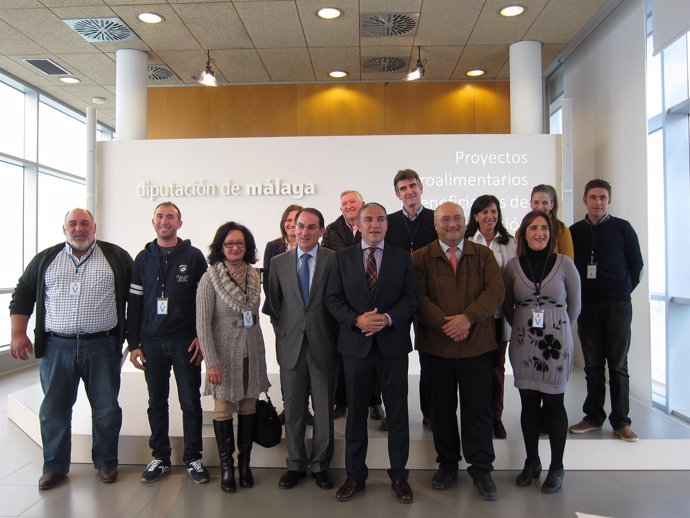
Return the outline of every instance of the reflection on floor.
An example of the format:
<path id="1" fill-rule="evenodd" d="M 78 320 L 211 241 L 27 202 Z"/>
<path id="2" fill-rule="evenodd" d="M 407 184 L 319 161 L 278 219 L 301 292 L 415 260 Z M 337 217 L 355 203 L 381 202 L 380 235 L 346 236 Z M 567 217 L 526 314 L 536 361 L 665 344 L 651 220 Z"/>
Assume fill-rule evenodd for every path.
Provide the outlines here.
<path id="1" fill-rule="evenodd" d="M 42 465 L 41 448 L 8 418 L 8 395 L 35 384 L 38 375 L 35 368 L 0 377 L 0 517 L 26 517 L 133 518 L 137 517 L 186 518 L 193 516 L 231 516 L 300 518 L 314 516 L 373 518 L 451 516 L 503 517 L 518 518 L 603 516 L 616 518 L 689 517 L 687 490 L 690 485 L 690 471 L 578 471 L 566 460 L 567 473 L 563 490 L 556 495 L 542 495 L 538 484 L 518 489 L 513 482 L 516 474 L 515 470 L 501 470 L 494 473 L 498 489 L 498 501 L 486 502 L 479 499 L 467 474 L 461 473 L 457 484 L 447 491 L 430 490 L 431 470 L 413 470 L 409 480 L 415 492 L 415 503 L 406 507 L 396 502 L 384 471 L 372 470 L 365 491 L 347 503 L 336 503 L 333 491 L 320 491 L 309 477 L 292 490 L 280 490 L 277 483 L 283 469 L 255 469 L 256 487 L 230 495 L 220 493 L 217 468 L 211 468 L 212 480 L 208 485 L 196 486 L 181 468 L 176 467 L 170 476 L 158 483 L 143 485 L 139 480 L 143 465 L 122 465 L 118 483 L 107 485 L 100 483 L 92 467 L 87 464 L 73 464 L 68 482 L 51 491 L 39 492 L 37 487 Z M 640 435 L 660 439 L 675 429 L 663 421 L 655 424 L 657 417 L 667 418 L 656 411 L 649 418 L 638 415 L 637 408 L 632 418 Z M 511 409 L 507 424 L 509 438 L 520 443 L 516 409 Z M 618 440 L 606 439 L 610 447 L 624 446 L 629 457 L 638 457 L 640 444 L 627 444 Z M 579 402 L 574 408 L 568 407 L 571 419 L 579 418 Z M 342 482 L 345 476 L 343 469 L 335 469 L 336 484 Z M 581 440 L 599 442 L 610 436 L 610 431 L 603 431 L 601 437 Z M 605 454 L 597 460 L 603 469 L 607 468 L 609 455 Z M 419 435 L 426 433 L 419 422 Z M 502 454 L 497 442 L 497 458 Z M 568 450 L 575 441 L 569 439 Z"/>

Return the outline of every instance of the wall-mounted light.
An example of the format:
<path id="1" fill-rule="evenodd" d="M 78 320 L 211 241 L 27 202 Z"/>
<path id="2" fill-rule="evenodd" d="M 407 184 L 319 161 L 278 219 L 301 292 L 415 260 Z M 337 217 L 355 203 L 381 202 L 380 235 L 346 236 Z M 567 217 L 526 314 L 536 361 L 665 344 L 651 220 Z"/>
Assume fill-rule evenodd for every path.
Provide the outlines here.
<path id="1" fill-rule="evenodd" d="M 504 7 L 499 10 L 499 15 L 506 17 L 513 17 L 521 15 L 525 12 L 525 7 L 520 5 L 510 5 Z"/>
<path id="2" fill-rule="evenodd" d="M 334 70 L 328 73 L 329 76 L 337 79 L 346 77 L 350 74 L 348 72 L 341 70 Z"/>
<path id="3" fill-rule="evenodd" d="M 325 7 L 327 8 L 322 8 L 317 11 L 317 16 L 323 19 L 330 20 L 338 18 L 343 15 L 343 11 L 339 9 L 331 7 Z"/>
<path id="4" fill-rule="evenodd" d="M 207 60 L 205 69 L 197 76 L 193 78 L 196 79 L 198 83 L 208 86 L 217 87 L 218 85 L 216 77 L 211 65 L 213 63 L 216 61 L 210 58 L 210 50 L 207 50 Z"/>
<path id="5" fill-rule="evenodd" d="M 425 75 L 425 67 L 426 59 L 422 61 L 421 58 L 421 49 L 422 48 L 418 47 L 418 57 L 415 68 L 410 70 L 407 75 L 404 79 L 406 81 L 410 81 L 419 79 Z"/>
<path id="6" fill-rule="evenodd" d="M 143 12 L 138 15 L 138 18 L 141 22 L 149 24 L 156 24 L 164 22 L 164 17 L 156 13 L 148 12 Z"/>
<path id="7" fill-rule="evenodd" d="M 471 77 L 479 77 L 485 74 L 486 72 L 485 70 L 481 69 L 473 69 L 475 70 L 470 70 L 466 72 L 466 76 Z"/>

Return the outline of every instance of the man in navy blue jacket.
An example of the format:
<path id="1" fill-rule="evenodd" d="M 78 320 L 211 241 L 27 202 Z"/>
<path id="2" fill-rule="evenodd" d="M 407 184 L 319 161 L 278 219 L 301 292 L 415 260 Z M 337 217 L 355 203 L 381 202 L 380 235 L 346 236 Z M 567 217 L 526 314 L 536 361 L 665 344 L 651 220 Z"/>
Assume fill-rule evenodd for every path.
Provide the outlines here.
<path id="1" fill-rule="evenodd" d="M 127 335 L 131 361 L 136 368 L 144 371 L 149 394 L 148 416 L 151 429 L 149 443 L 154 457 L 141 476 L 142 482 L 153 482 L 171 471 L 168 404 L 170 369 L 174 371 L 183 418 L 184 447 L 183 460 L 192 479 L 197 483 L 209 482 L 209 473 L 202 463 L 202 413 L 200 395 L 202 354 L 196 334 L 196 293 L 198 282 L 206 270 L 207 264 L 202 252 L 191 245 L 191 241 L 178 239 L 177 232 L 182 225 L 181 213 L 173 202 L 163 202 L 156 207 L 152 222 L 157 238 L 146 246 L 136 257 L 133 268 L 127 316 Z"/>

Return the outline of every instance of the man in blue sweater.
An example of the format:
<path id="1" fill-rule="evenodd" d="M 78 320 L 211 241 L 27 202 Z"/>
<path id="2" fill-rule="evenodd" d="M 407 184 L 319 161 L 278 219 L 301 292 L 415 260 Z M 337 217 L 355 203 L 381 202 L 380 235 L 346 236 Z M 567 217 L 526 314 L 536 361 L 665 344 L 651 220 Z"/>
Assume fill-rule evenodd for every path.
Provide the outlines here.
<path id="1" fill-rule="evenodd" d="M 174 371 L 183 418 L 184 449 L 183 460 L 192 479 L 197 483 L 209 482 L 209 473 L 202 463 L 202 413 L 200 395 L 202 354 L 196 334 L 196 292 L 198 283 L 208 266 L 202 253 L 188 241 L 177 238 L 177 232 L 182 225 L 181 214 L 177 206 L 169 201 L 156 206 L 152 222 L 157 237 L 137 255 L 133 267 L 127 317 L 127 336 L 130 352 L 130 360 L 136 368 L 144 371 L 149 394 L 148 416 L 151 430 L 149 442 L 154 457 L 141 476 L 142 482 L 153 482 L 171 471 L 168 403 L 170 370 Z"/>
<path id="2" fill-rule="evenodd" d="M 627 356 L 630 345 L 632 312 L 631 293 L 639 283 L 643 267 L 643 261 L 637 235 L 628 221 L 609 215 L 608 210 L 611 200 L 611 185 L 604 180 L 596 179 L 586 183 L 583 200 L 587 210 L 585 218 L 570 227 L 574 245 L 575 263 L 581 278 L 582 294 L 582 309 L 578 319 L 578 333 L 582 346 L 587 384 L 587 394 L 583 407 L 585 415 L 581 421 L 569 428 L 571 433 L 585 433 L 601 429 L 606 417 L 604 406 L 606 391 L 605 367 L 608 363 L 611 403 L 610 423 L 618 436 L 624 441 L 635 442 L 639 438 L 631 428 L 631 421 L 629 417 L 629 381 Z"/>

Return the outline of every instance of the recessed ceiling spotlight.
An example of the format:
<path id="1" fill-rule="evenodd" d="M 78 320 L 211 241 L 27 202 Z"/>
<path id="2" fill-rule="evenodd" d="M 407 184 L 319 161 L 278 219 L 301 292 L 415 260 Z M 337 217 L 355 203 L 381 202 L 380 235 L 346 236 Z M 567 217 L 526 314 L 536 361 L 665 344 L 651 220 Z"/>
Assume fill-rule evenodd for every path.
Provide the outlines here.
<path id="1" fill-rule="evenodd" d="M 138 15 L 138 19 L 143 22 L 149 24 L 157 24 L 163 22 L 164 18 L 160 15 L 155 13 L 149 12 L 143 12 Z"/>
<path id="2" fill-rule="evenodd" d="M 343 15 L 343 11 L 339 9 L 331 7 L 325 7 L 327 8 L 322 8 L 317 11 L 317 16 L 323 19 L 332 20 L 330 19 L 335 19 Z"/>
<path id="3" fill-rule="evenodd" d="M 93 97 L 91 102 L 94 104 L 100 105 L 105 104 L 106 100 L 104 97 Z"/>
<path id="4" fill-rule="evenodd" d="M 476 69 L 466 72 L 467 77 L 478 77 L 483 75 L 487 72 L 486 71 L 482 69 Z"/>
<path id="5" fill-rule="evenodd" d="M 81 82 L 80 80 L 74 77 L 68 76 L 66 77 L 61 77 L 60 80 L 61 81 L 68 84 L 76 84 Z"/>
<path id="6" fill-rule="evenodd" d="M 510 5 L 504 7 L 499 10 L 499 15 L 506 17 L 511 17 L 518 16 L 524 13 L 526 7 L 519 5 Z"/>
<path id="7" fill-rule="evenodd" d="M 329 76 L 333 78 L 343 78 L 348 76 L 349 74 L 348 72 L 340 70 L 336 70 L 329 72 Z"/>

